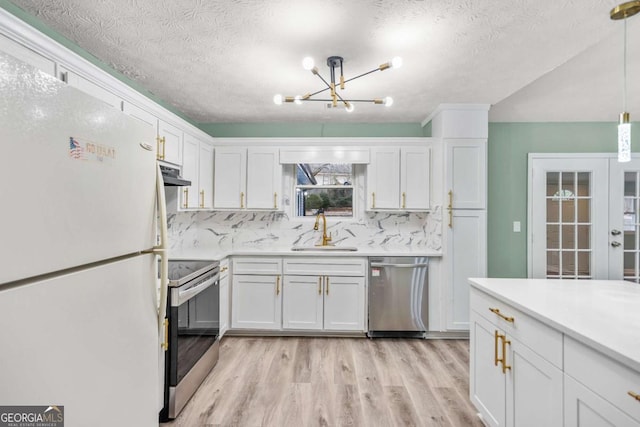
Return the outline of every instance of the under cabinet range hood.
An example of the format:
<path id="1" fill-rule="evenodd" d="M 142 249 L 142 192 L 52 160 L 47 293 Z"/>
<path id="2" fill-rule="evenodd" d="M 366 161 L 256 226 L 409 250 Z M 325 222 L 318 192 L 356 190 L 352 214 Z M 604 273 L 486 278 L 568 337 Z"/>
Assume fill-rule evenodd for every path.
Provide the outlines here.
<path id="1" fill-rule="evenodd" d="M 178 169 L 163 165 L 159 165 L 162 173 L 164 184 L 166 186 L 190 186 L 191 182 L 182 178 L 180 175 L 180 170 Z"/>

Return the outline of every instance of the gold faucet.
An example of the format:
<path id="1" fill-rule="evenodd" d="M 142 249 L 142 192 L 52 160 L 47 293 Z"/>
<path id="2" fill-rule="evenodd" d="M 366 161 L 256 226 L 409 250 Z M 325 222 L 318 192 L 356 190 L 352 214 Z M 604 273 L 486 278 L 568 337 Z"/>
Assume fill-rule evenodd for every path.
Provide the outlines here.
<path id="1" fill-rule="evenodd" d="M 323 227 L 322 244 L 316 244 L 316 246 L 329 246 L 332 239 L 331 235 L 330 233 L 328 237 L 327 235 L 327 230 L 326 219 L 323 208 L 318 210 L 318 211 L 313 229 L 317 231 L 319 228 L 319 219 L 322 218 L 323 222 Z"/>

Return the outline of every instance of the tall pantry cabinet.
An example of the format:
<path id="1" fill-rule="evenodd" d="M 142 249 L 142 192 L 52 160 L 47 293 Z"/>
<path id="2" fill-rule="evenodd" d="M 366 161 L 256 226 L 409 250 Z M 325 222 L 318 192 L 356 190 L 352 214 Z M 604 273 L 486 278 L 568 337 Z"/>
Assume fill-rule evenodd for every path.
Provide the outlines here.
<path id="1" fill-rule="evenodd" d="M 444 291 L 445 329 L 449 331 L 469 331 L 469 277 L 487 277 L 487 165 L 488 105 L 464 104 L 442 104 L 432 116 L 432 136 L 443 140 L 444 160 L 443 240 L 445 252 L 443 258 L 443 278 L 447 285 Z"/>

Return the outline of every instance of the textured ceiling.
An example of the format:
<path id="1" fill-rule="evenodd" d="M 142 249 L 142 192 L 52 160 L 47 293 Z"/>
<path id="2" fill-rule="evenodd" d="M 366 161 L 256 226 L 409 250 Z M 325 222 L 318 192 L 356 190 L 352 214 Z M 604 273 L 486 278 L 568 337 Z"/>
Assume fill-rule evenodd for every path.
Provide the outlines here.
<path id="1" fill-rule="evenodd" d="M 15 4 L 172 105 L 197 122 L 420 122 L 441 103 L 485 103 L 495 105 L 492 120 L 586 120 L 577 107 L 588 107 L 589 120 L 613 120 L 620 107 L 621 90 L 612 82 L 621 79 L 621 52 L 617 58 L 614 49 L 621 45 L 622 23 L 609 20 L 608 13 L 618 0 L 110 0 L 11 0 Z M 296 95 L 323 89 L 322 82 L 300 66 L 302 57 L 313 55 L 322 75 L 327 78 L 326 56 L 343 55 L 346 78 L 366 72 L 398 55 L 404 58 L 404 67 L 375 73 L 348 84 L 343 96 L 353 98 L 394 97 L 393 107 L 359 104 L 351 115 L 341 108 L 330 110 L 322 103 L 274 105 L 273 94 Z M 639 36 L 630 39 L 629 57 L 640 57 Z M 640 16 L 628 20 L 630 28 L 640 28 Z M 602 99 L 610 100 L 612 107 L 599 105 Z M 594 84 L 601 84 L 601 90 L 594 90 Z"/>

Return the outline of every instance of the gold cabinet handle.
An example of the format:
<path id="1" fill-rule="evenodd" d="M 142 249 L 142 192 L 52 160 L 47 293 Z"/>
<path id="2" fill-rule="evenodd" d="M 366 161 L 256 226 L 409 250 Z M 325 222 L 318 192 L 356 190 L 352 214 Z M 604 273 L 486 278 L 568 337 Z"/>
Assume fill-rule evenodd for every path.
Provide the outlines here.
<path id="1" fill-rule="evenodd" d="M 165 160 L 165 155 L 166 141 L 165 137 L 162 137 L 162 160 Z"/>
<path id="2" fill-rule="evenodd" d="M 201 203 L 200 201 L 200 208 L 204 208 L 204 196 L 205 192 L 206 191 L 202 190 L 200 192 Z"/>
<path id="3" fill-rule="evenodd" d="M 497 330 L 495 330 L 494 335 L 494 365 L 497 366 L 500 360 L 498 357 L 498 340 L 500 336 L 501 336 Z"/>
<path id="4" fill-rule="evenodd" d="M 163 322 L 164 330 L 164 342 L 162 343 L 162 347 L 164 351 L 167 351 L 169 346 L 168 342 L 169 340 L 169 322 L 168 318 L 165 317 Z"/>
<path id="5" fill-rule="evenodd" d="M 221 267 L 220 273 L 221 272 L 224 272 L 228 270 L 228 267 L 227 266 Z"/>
<path id="6" fill-rule="evenodd" d="M 156 138 L 157 144 L 157 159 L 160 160 L 164 160 L 165 158 L 165 137 L 161 137 L 157 136 Z M 160 148 L 161 144 L 162 146 L 162 151 Z"/>
<path id="7" fill-rule="evenodd" d="M 406 207 L 406 194 L 404 191 L 402 194 L 402 209 L 405 209 Z"/>
<path id="8" fill-rule="evenodd" d="M 276 295 L 279 295 L 280 291 L 280 276 L 277 276 L 276 283 Z"/>
<path id="9" fill-rule="evenodd" d="M 452 207 L 453 199 L 453 192 L 451 189 L 448 193 L 449 199 L 449 203 L 447 207 L 448 212 L 449 216 L 449 220 L 448 227 L 452 229 L 453 221 L 453 205 Z"/>
<path id="10" fill-rule="evenodd" d="M 319 276 L 318 281 L 318 294 L 321 295 L 322 295 L 322 276 Z"/>
<path id="11" fill-rule="evenodd" d="M 375 192 L 372 192 L 372 208 L 376 209 L 375 208 Z"/>
<path id="12" fill-rule="evenodd" d="M 632 391 L 628 391 L 628 395 L 635 399 L 635 400 L 640 401 L 640 394 L 636 393 L 635 393 Z"/>
<path id="13" fill-rule="evenodd" d="M 189 194 L 188 196 L 189 190 L 188 186 L 187 188 L 186 186 L 183 191 L 184 202 L 183 205 L 184 208 L 188 208 L 188 202 Z"/>
<path id="14" fill-rule="evenodd" d="M 241 192 L 240 195 L 241 200 L 240 201 L 240 208 L 243 209 L 244 207 L 244 192 Z"/>
<path id="15" fill-rule="evenodd" d="M 277 201 L 277 192 L 274 192 L 274 209 L 277 209 L 278 208 Z"/>
<path id="16" fill-rule="evenodd" d="M 329 295 L 329 277 L 327 277 L 325 276 L 326 291 L 326 295 Z"/>
<path id="17" fill-rule="evenodd" d="M 502 364 L 502 371 L 505 375 L 507 370 L 511 370 L 511 366 L 507 364 L 506 350 L 506 346 L 511 344 L 511 341 L 506 339 L 506 335 L 500 335 L 500 337 L 502 341 L 502 356 L 501 360 Z"/>
<path id="18" fill-rule="evenodd" d="M 488 308 L 490 309 L 488 310 L 497 315 L 507 322 L 512 323 L 514 323 L 514 317 L 503 315 L 498 308 Z"/>

